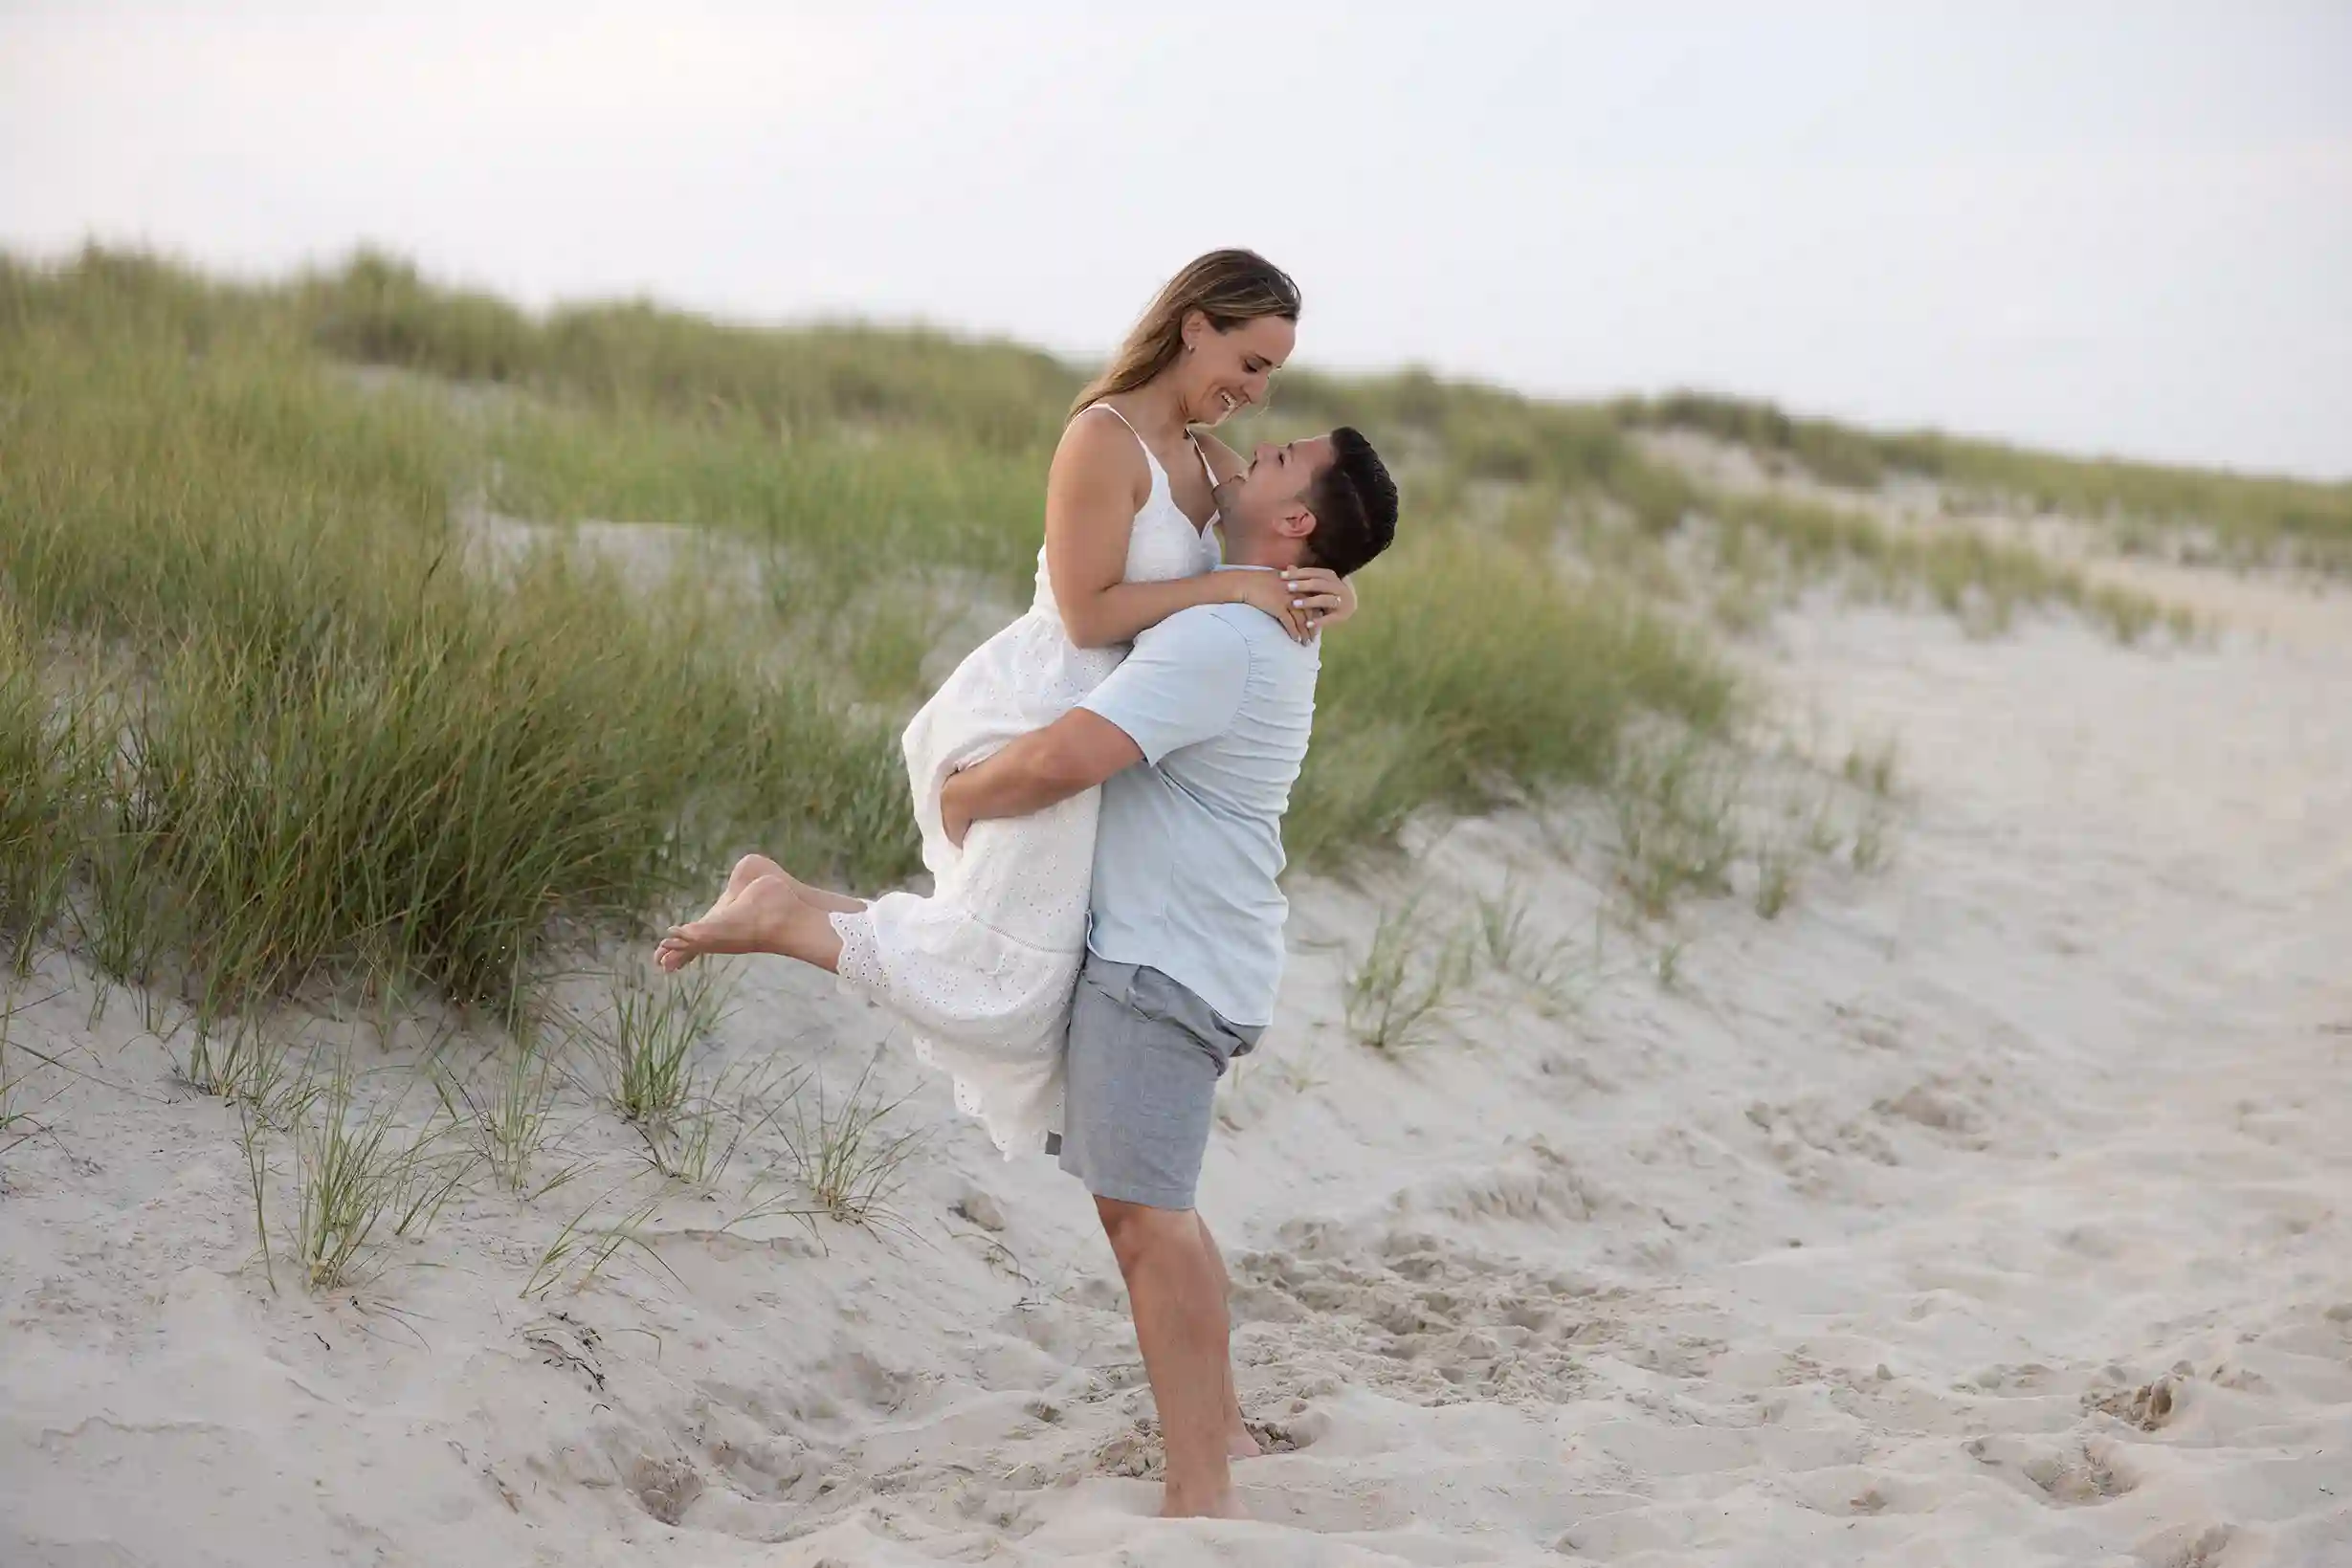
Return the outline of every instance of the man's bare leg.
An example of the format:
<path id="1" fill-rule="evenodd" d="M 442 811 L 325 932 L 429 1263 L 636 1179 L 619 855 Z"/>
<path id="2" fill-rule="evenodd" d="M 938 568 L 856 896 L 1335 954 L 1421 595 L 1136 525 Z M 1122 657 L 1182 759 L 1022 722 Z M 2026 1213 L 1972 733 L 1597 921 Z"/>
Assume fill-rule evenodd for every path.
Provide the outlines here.
<path id="1" fill-rule="evenodd" d="M 841 942 L 828 917 L 833 912 L 801 895 L 791 878 L 784 875 L 758 875 L 712 917 L 674 927 L 656 947 L 655 962 L 666 971 L 675 972 L 700 957 L 712 954 L 767 953 L 793 958 L 837 974 Z"/>
<path id="2" fill-rule="evenodd" d="M 1196 1214 L 1097 1198 L 1098 1209 L 1127 1286 L 1139 1340 L 1162 1426 L 1165 1454 L 1163 1517 L 1241 1517 L 1231 1486 L 1225 1430 L 1231 1376 L 1228 1349 L 1229 1325 L 1218 1270 Z"/>
<path id="3" fill-rule="evenodd" d="M 1224 1363 L 1225 1371 L 1224 1393 L 1226 1441 L 1229 1456 L 1235 1460 L 1261 1456 L 1263 1449 L 1249 1431 L 1239 1404 L 1231 1365 L 1230 1343 L 1230 1305 L 1231 1291 L 1230 1276 L 1218 1248 L 1205 1220 L 1195 1213 L 1199 1223 L 1201 1240 L 1216 1278 L 1220 1301 L 1228 1303 L 1228 1343 Z"/>

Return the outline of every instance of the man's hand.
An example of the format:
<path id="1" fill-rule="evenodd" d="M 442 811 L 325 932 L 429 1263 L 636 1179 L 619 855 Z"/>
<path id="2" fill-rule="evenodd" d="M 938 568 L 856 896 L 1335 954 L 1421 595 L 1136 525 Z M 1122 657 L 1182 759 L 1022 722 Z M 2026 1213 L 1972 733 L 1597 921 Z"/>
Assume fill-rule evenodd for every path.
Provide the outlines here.
<path id="1" fill-rule="evenodd" d="M 952 774 L 943 786 L 941 800 L 942 828 L 960 850 L 973 822 L 1027 815 L 1064 801 L 1143 759 L 1140 746 L 1115 724 L 1081 707 L 1042 729 L 1021 736 L 995 753 Z"/>

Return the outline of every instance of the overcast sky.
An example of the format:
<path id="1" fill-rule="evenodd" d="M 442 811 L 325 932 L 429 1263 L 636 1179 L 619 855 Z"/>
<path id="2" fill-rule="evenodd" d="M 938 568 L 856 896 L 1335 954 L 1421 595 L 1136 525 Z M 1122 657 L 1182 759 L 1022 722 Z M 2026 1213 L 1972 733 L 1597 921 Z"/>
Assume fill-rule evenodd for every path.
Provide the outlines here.
<path id="1" fill-rule="evenodd" d="M 1046 1 L 610 6 L 586 1 L 352 6 L 0 0 L 0 246 L 49 254 L 94 236 L 156 245 L 209 266 L 273 274 L 372 241 L 529 302 L 634 292 L 731 316 L 912 318 L 1096 354 L 1117 340 L 1162 277 L 1200 249 L 1246 243 L 1295 273 L 1307 298 L 1297 363 L 1349 369 L 1415 362 L 1540 391 L 1597 393 L 1697 385 L 1880 424 L 1928 423 L 2074 449 L 2352 477 L 2352 5 L 2092 3 L 1486 4 L 1477 0 L 1204 7 Z"/>

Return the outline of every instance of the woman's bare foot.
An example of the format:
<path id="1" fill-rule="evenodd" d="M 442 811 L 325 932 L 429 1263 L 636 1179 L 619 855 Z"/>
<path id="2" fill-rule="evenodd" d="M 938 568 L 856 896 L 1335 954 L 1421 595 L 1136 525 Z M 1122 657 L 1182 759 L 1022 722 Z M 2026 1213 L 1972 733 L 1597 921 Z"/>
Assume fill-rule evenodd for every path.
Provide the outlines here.
<path id="1" fill-rule="evenodd" d="M 699 919 L 689 924 L 698 929 L 713 925 L 754 884 L 763 880 L 780 881 L 802 905 L 828 915 L 864 910 L 865 900 L 811 886 L 799 880 L 771 859 L 759 853 L 743 855 L 736 864 L 721 895 Z M 664 956 L 677 944 L 667 939 L 656 949 L 656 962 L 666 970 L 674 969 L 691 958 L 674 961 Z M 789 956 L 809 956 L 797 952 Z"/>
<path id="2" fill-rule="evenodd" d="M 666 972 L 675 972 L 705 955 L 763 952 L 785 953 L 789 921 L 801 905 L 789 876 L 778 874 L 756 876 L 703 919 L 674 927 L 656 947 L 655 963 Z"/>
<path id="3" fill-rule="evenodd" d="M 1236 1460 L 1261 1457 L 1265 1450 L 1245 1425 L 1228 1435 L 1228 1457 Z"/>

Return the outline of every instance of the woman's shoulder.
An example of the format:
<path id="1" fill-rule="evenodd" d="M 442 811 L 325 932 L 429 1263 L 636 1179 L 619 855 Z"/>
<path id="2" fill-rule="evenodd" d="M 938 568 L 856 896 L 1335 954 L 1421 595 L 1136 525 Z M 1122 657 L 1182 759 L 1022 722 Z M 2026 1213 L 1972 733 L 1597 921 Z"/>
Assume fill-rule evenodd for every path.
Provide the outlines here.
<path id="1" fill-rule="evenodd" d="M 1149 467 L 1140 440 L 1108 402 L 1095 405 L 1074 416 L 1064 428 L 1052 463 L 1054 475 L 1098 484 L 1123 481 L 1140 493 L 1148 491 L 1150 484 Z"/>

